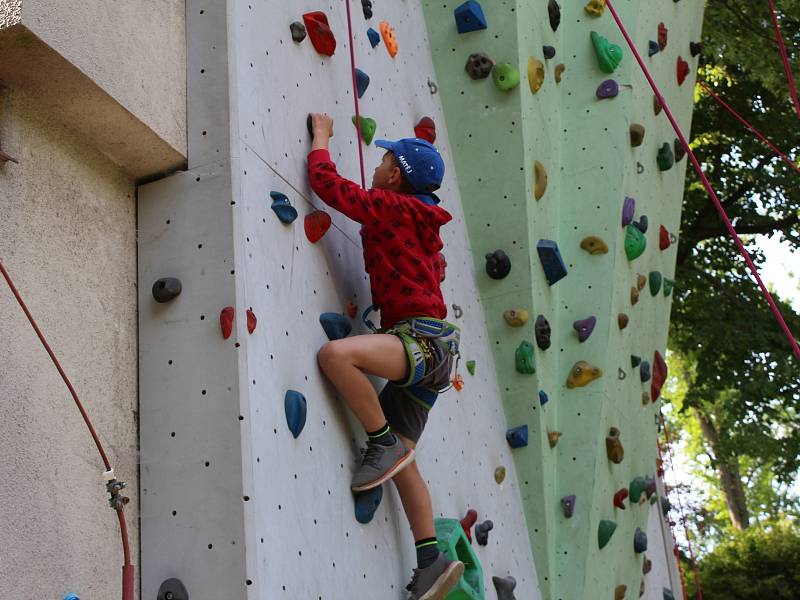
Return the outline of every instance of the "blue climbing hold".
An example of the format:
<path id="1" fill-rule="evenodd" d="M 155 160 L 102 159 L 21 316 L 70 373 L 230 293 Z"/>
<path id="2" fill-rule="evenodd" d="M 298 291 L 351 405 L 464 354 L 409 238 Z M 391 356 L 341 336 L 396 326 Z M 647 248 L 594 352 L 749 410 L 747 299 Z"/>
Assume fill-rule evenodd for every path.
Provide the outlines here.
<path id="1" fill-rule="evenodd" d="M 323 313 L 320 317 L 320 322 L 329 340 L 335 340 L 344 338 L 348 336 L 352 330 L 352 324 L 345 316 L 339 313 L 329 313 Z"/>
<path id="2" fill-rule="evenodd" d="M 518 448 L 528 446 L 528 425 L 523 425 L 507 430 L 506 437 L 509 444 L 512 448 Z"/>
<path id="3" fill-rule="evenodd" d="M 286 224 L 290 224 L 297 218 L 298 214 L 295 208 L 291 205 L 287 196 L 281 192 L 271 191 L 270 195 L 273 201 L 271 207 L 282 223 Z"/>
<path id="4" fill-rule="evenodd" d="M 551 286 L 563 278 L 567 275 L 567 270 L 557 245 L 555 241 L 542 239 L 537 243 L 537 251 L 545 273 L 548 282 Z"/>
<path id="5" fill-rule="evenodd" d="M 657 41 L 651 40 L 649 41 L 649 45 L 648 52 L 649 56 L 652 56 L 660 51 L 660 47 Z"/>
<path id="6" fill-rule="evenodd" d="M 80 600 L 79 596 L 78 595 L 73 593 L 68 593 L 70 594 L 65 595 L 63 599 L 64 600 Z"/>
<path id="7" fill-rule="evenodd" d="M 375 513 L 381 502 L 383 494 L 383 490 L 382 485 L 367 491 L 355 494 L 355 518 L 359 523 L 366 524 L 370 522 L 373 518 Z"/>
<path id="8" fill-rule="evenodd" d="M 540 405 L 543 406 L 549 401 L 549 398 L 547 394 L 542 390 L 541 389 L 538 393 L 539 397 Z"/>
<path id="9" fill-rule="evenodd" d="M 292 390 L 288 390 L 285 395 L 285 410 L 287 422 L 289 428 L 295 439 L 299 436 L 303 429 L 306 421 L 307 407 L 307 403 L 304 395 L 299 392 Z"/>
<path id="10" fill-rule="evenodd" d="M 485 29 L 487 28 L 487 22 L 481 6 L 476 0 L 469 0 L 455 8 L 454 12 L 457 29 L 459 34 Z"/>
<path id="11" fill-rule="evenodd" d="M 358 98 L 362 98 L 368 87 L 370 82 L 370 78 L 365 72 L 360 69 L 356 68 L 356 82 L 357 92 Z"/>
<path id="12" fill-rule="evenodd" d="M 372 48 L 375 48 L 381 42 L 381 38 L 379 32 L 372 28 L 367 29 L 367 35 Z"/>

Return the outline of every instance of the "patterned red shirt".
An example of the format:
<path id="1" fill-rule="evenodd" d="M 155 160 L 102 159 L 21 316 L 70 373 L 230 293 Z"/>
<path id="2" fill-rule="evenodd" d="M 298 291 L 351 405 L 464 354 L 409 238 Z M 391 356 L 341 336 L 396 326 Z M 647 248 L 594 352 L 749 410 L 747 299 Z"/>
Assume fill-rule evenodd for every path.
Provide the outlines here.
<path id="1" fill-rule="evenodd" d="M 308 154 L 308 167 L 310 184 L 314 192 L 327 204 L 362 225 L 361 232 L 365 264 L 370 280 L 373 304 L 380 309 L 382 326 L 390 327 L 403 318 L 424 316 L 445 319 L 447 312 L 440 287 L 443 266 L 438 255 L 444 246 L 438 230 L 453 218 L 447 211 L 433 204 L 427 204 L 415 196 L 382 189 L 363 190 L 359 185 L 340 176 L 327 150 L 319 149 Z"/>

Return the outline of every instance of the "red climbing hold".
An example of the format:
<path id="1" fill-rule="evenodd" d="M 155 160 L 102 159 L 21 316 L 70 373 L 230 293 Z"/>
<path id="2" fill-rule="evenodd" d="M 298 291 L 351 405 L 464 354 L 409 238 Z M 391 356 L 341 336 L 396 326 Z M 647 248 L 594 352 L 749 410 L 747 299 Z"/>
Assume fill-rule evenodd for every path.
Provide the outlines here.
<path id="1" fill-rule="evenodd" d="M 315 211 L 305 216 L 304 222 L 304 228 L 307 238 L 311 243 L 315 243 L 320 240 L 331 226 L 331 218 L 329 214 L 323 211 Z"/>
<path id="2" fill-rule="evenodd" d="M 438 258 L 439 258 L 440 278 L 440 282 L 444 281 L 446 277 L 446 271 L 447 263 L 446 258 L 444 254 L 440 252 Z"/>
<path id="3" fill-rule="evenodd" d="M 659 232 L 659 246 L 661 251 L 668 249 L 670 245 L 670 236 L 668 230 L 661 224 Z"/>
<path id="4" fill-rule="evenodd" d="M 473 509 L 469 509 L 466 515 L 460 522 L 461 525 L 468 539 L 472 543 L 471 529 L 476 522 L 478 517 L 477 511 Z"/>
<path id="5" fill-rule="evenodd" d="M 233 307 L 224 307 L 220 314 L 220 323 L 222 334 L 224 339 L 228 339 L 232 333 L 235 310 Z"/>
<path id="6" fill-rule="evenodd" d="M 358 307 L 356 304 L 351 301 L 348 301 L 347 304 L 346 309 L 347 313 L 351 319 L 355 319 L 357 315 Z"/>
<path id="7" fill-rule="evenodd" d="M 678 85 L 682 85 L 688 75 L 690 70 L 688 62 L 679 56 L 677 60 L 677 68 L 676 66 L 677 74 L 677 79 Z"/>
<path id="8" fill-rule="evenodd" d="M 247 309 L 246 313 L 247 319 L 247 325 L 248 333 L 251 334 L 255 331 L 257 323 L 257 319 L 252 309 Z"/>
<path id="9" fill-rule="evenodd" d="M 327 16 L 321 10 L 304 14 L 303 19 L 311 42 L 315 49 L 321 54 L 331 56 L 335 53 L 336 41 L 328 22 Z"/>
<path id="10" fill-rule="evenodd" d="M 614 506 L 623 510 L 626 508 L 624 502 L 629 496 L 629 492 L 627 488 L 622 488 L 615 493 L 613 498 L 613 502 Z"/>
<path id="11" fill-rule="evenodd" d="M 657 350 L 654 355 L 652 370 L 651 393 L 652 401 L 656 402 L 660 396 L 662 388 L 667 376 L 667 366 L 664 359 L 660 353 Z"/>
<path id="12" fill-rule="evenodd" d="M 415 136 L 418 138 L 423 139 L 433 144 L 436 139 L 436 129 L 434 121 L 429 117 L 426 116 L 421 119 L 414 128 Z"/>
<path id="13" fill-rule="evenodd" d="M 659 47 L 662 51 L 666 47 L 668 38 L 668 30 L 664 23 L 660 22 L 658 26 L 658 33 L 657 38 Z"/>

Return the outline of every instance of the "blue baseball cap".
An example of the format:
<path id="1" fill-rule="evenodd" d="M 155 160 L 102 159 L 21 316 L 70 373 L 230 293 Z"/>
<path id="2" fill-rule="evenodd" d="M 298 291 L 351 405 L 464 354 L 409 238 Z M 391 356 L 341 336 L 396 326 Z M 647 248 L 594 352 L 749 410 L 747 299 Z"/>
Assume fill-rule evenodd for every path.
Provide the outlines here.
<path id="1" fill-rule="evenodd" d="M 375 145 L 390 151 L 394 154 L 407 181 L 417 192 L 436 191 L 441 185 L 445 171 L 444 161 L 436 148 L 428 141 L 418 138 L 406 138 L 396 141 L 376 140 Z"/>

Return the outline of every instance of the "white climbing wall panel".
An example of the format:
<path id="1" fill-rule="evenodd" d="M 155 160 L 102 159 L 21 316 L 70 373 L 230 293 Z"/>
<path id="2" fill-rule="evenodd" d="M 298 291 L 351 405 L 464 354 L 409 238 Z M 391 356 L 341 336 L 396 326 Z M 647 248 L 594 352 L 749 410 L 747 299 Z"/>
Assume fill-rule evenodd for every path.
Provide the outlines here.
<path id="1" fill-rule="evenodd" d="M 386 485 L 383 501 L 370 525 L 355 521 L 349 483 L 363 432 L 317 368 L 315 354 L 326 339 L 317 319 L 322 312 L 343 312 L 349 300 L 364 309 L 370 302 L 357 225 L 332 212 L 333 228 L 314 246 L 303 235 L 303 216 L 323 205 L 306 184 L 306 157 L 310 144 L 304 121 L 309 111 L 326 111 L 336 119 L 331 151 L 342 175 L 359 180 L 345 1 L 188 0 L 190 171 L 139 188 L 140 259 L 142 599 L 154 600 L 160 583 L 171 576 L 183 580 L 192 599 L 298 599 L 405 598 L 404 588 L 415 565 L 413 541 L 393 486 Z M 461 518 L 470 507 L 495 523 L 487 547 L 473 546 L 483 567 L 488 599 L 496 597 L 490 577 L 512 575 L 518 580 L 517 599 L 538 600 L 538 585 L 520 500 L 519 485 L 505 438 L 506 425 L 486 334 L 440 102 L 427 85 L 434 74 L 419 0 L 374 0 L 374 17 L 366 22 L 358 0 L 352 0 L 354 43 L 358 66 L 372 78 L 360 109 L 378 122 L 377 137 L 395 138 L 413 135 L 413 125 L 426 114 L 434 119 L 449 173 L 440 194 L 454 219 L 443 231 L 448 268 L 443 290 L 447 304 L 461 306 L 463 317 L 448 316 L 463 328 L 461 369 L 466 387 L 440 396 L 418 448 L 418 464 L 430 484 L 436 516 Z M 309 40 L 293 43 L 288 25 L 313 9 L 326 12 L 339 45 L 332 59 L 317 54 Z M 301 391 L 308 400 L 308 422 L 297 440 L 287 429 L 283 400 L 286 389 Z M 373 50 L 365 34 L 385 19 L 395 28 L 401 50 L 393 60 L 382 43 Z M 149 294 L 153 281 L 166 275 L 181 278 L 184 292 L 169 304 L 157 305 Z M 300 214 L 292 225 L 282 225 L 270 209 L 269 191 L 285 192 Z M 234 334 L 223 341 L 218 316 L 226 305 L 236 307 Z M 368 181 L 383 152 L 372 145 L 364 150 Z M 245 311 L 250 307 L 258 318 L 256 331 L 247 333 Z M 494 469 L 503 464 L 509 472 L 502 486 L 495 483 Z M 467 374 L 465 360 L 476 360 L 476 376 Z M 353 334 L 366 332 L 358 322 Z"/>

